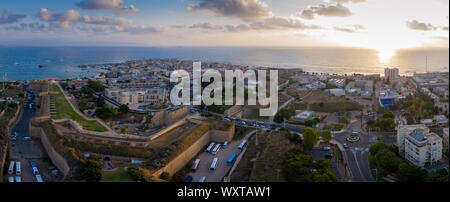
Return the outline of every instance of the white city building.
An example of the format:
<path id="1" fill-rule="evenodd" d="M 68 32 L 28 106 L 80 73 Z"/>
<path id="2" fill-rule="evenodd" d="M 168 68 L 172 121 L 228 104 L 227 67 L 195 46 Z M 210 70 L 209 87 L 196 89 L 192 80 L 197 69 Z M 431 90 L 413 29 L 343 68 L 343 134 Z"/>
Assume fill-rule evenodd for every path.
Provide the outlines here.
<path id="1" fill-rule="evenodd" d="M 384 76 L 384 78 L 387 82 L 387 80 L 392 81 L 397 81 L 399 77 L 399 69 L 397 68 L 385 68 L 384 73 L 385 71 Z"/>
<path id="2" fill-rule="evenodd" d="M 431 165 L 434 163 L 436 163 L 442 159 L 442 138 L 437 135 L 438 134 L 432 133 L 424 133 L 420 131 L 414 131 L 405 136 L 405 159 L 409 161 L 410 163 L 415 165 L 421 167 L 425 166 L 427 164 Z"/>

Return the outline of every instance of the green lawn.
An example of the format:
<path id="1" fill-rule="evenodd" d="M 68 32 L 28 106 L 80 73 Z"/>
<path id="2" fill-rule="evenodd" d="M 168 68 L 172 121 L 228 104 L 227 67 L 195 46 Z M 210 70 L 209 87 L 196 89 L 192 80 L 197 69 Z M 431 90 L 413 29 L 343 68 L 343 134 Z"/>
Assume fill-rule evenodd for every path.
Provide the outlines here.
<path id="1" fill-rule="evenodd" d="M 50 101 L 54 100 L 55 104 L 56 114 L 52 115 L 53 120 L 54 119 L 64 119 L 68 118 L 73 120 L 77 122 L 86 130 L 100 132 L 106 132 L 108 128 L 106 128 L 97 121 L 95 120 L 88 120 L 83 117 L 79 114 L 74 111 L 74 110 L 65 98 L 61 90 L 57 85 L 53 84 L 52 86 L 51 84 L 51 91 L 59 93 L 55 95 L 50 95 Z"/>
<path id="2" fill-rule="evenodd" d="M 112 171 L 103 171 L 102 181 L 107 182 L 134 182 L 133 178 L 128 174 L 125 168 L 128 166 L 122 162 L 117 169 L 118 170 Z"/>

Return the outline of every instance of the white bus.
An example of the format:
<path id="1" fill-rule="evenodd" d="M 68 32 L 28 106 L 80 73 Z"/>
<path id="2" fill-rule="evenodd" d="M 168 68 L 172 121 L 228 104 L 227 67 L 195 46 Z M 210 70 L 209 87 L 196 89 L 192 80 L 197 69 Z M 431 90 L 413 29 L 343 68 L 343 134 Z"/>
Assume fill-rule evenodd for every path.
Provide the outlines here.
<path id="1" fill-rule="evenodd" d="M 206 152 L 209 152 L 207 153 L 211 152 L 212 149 L 215 143 L 213 142 L 207 147 Z"/>
<path id="2" fill-rule="evenodd" d="M 17 182 L 21 182 L 21 177 L 19 176 L 15 176 L 15 181 Z"/>
<path id="3" fill-rule="evenodd" d="M 241 144 L 239 145 L 238 149 L 242 150 L 246 145 L 247 144 L 247 140 L 243 140 Z"/>
<path id="4" fill-rule="evenodd" d="M 38 174 L 39 175 L 35 175 L 37 182 L 43 182 L 43 181 L 40 175 Z"/>
<path id="5" fill-rule="evenodd" d="M 196 159 L 191 170 L 194 172 L 196 172 L 196 171 L 198 168 L 200 161 L 200 159 Z"/>
<path id="6" fill-rule="evenodd" d="M 13 161 L 11 161 L 9 166 L 8 173 L 9 175 L 13 175 L 14 173 L 14 166 L 15 162 Z"/>
<path id="7" fill-rule="evenodd" d="M 16 175 L 21 175 L 21 163 L 22 162 L 18 161 L 16 163 Z"/>
<path id="8" fill-rule="evenodd" d="M 220 143 L 219 145 L 218 143 L 213 150 L 212 153 L 214 155 L 216 155 L 217 154 L 221 147 Z"/>
<path id="9" fill-rule="evenodd" d="M 199 180 L 199 182 L 205 182 L 206 177 L 204 176 L 202 176 Z"/>
<path id="10" fill-rule="evenodd" d="M 216 158 L 214 158 L 211 165 L 210 170 L 214 171 L 216 167 L 218 160 L 217 156 Z"/>

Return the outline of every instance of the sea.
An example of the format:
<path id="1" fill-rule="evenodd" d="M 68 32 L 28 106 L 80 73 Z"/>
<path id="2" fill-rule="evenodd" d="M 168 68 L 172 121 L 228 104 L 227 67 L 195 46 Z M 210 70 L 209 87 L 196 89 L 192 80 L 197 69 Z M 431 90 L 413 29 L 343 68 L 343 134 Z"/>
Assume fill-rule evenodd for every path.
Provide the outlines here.
<path id="1" fill-rule="evenodd" d="M 193 60 L 207 62 L 219 62 L 229 64 L 262 67 L 293 69 L 302 69 L 309 72 L 345 74 L 359 73 L 364 74 L 383 74 L 385 67 L 396 67 L 400 69 L 400 73 L 406 75 L 416 72 L 435 71 L 449 71 L 449 49 L 400 51 L 387 62 L 380 62 L 377 51 L 368 49 L 350 48 L 282 48 L 216 47 L 4 47 L 0 47 L 0 81 L 4 78 L 9 81 L 41 79 L 46 78 L 57 78 L 61 79 L 72 78 L 92 77 L 102 70 L 93 68 L 82 69 L 78 66 L 86 64 L 100 64 L 117 63 L 134 60 L 157 58 L 170 58 L 184 60 Z M 43 65 L 42 69 L 39 65 Z"/>

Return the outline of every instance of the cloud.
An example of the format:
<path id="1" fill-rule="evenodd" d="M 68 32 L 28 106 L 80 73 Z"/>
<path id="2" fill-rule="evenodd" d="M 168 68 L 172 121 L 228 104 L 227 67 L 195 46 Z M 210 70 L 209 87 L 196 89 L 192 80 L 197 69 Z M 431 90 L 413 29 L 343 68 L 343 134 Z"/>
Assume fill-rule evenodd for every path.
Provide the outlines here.
<path id="1" fill-rule="evenodd" d="M 365 0 L 331 0 L 337 3 L 360 3 L 365 2 Z"/>
<path id="2" fill-rule="evenodd" d="M 309 6 L 308 8 L 297 14 L 297 16 L 302 18 L 305 19 L 312 19 L 317 15 L 333 17 L 346 17 L 352 15 L 350 9 L 346 7 L 339 3 L 335 5 L 330 5 L 320 4 L 316 6 Z"/>
<path id="3" fill-rule="evenodd" d="M 29 31 L 35 33 L 40 32 L 44 32 L 48 31 L 48 27 L 46 25 L 36 22 L 32 23 L 24 23 L 17 25 L 6 27 L 5 30 L 9 30 L 19 32 Z"/>
<path id="4" fill-rule="evenodd" d="M 231 25 L 217 25 L 209 23 L 201 23 L 190 26 L 190 28 L 200 29 L 213 30 L 222 30 L 230 32 L 243 32 L 255 30 L 285 30 L 294 29 L 298 30 L 315 29 L 321 29 L 321 27 L 314 25 L 307 25 L 300 21 L 296 19 L 279 17 L 272 17 L 268 18 L 247 24 Z"/>
<path id="5" fill-rule="evenodd" d="M 271 16 L 271 13 L 267 4 L 264 3 L 259 0 L 197 0 L 197 4 L 191 5 L 187 9 L 192 12 L 201 11 L 209 11 L 214 13 L 218 16 L 222 16 L 238 18 L 246 21 L 250 21 L 258 19 L 265 17 Z"/>
<path id="6" fill-rule="evenodd" d="M 197 23 L 199 24 L 195 24 L 191 26 L 190 27 L 190 28 L 195 29 L 199 28 L 203 29 L 212 30 L 219 30 L 223 29 L 223 27 L 219 25 L 215 25 L 210 23 Z"/>
<path id="7" fill-rule="evenodd" d="M 83 0 L 75 5 L 83 9 L 90 10 L 115 10 L 117 15 L 134 14 L 139 13 L 139 9 L 138 9 L 133 5 L 125 6 L 123 0 Z"/>
<path id="8" fill-rule="evenodd" d="M 139 34 L 160 33 L 166 31 L 166 28 L 151 26 L 147 26 L 137 25 L 132 21 L 128 19 L 120 17 L 92 16 L 86 16 L 88 15 L 81 16 L 78 11 L 71 10 L 64 12 L 60 13 L 51 11 L 45 8 L 41 8 L 37 16 L 44 22 L 48 22 L 48 31 L 55 31 L 61 29 L 67 29 L 78 30 L 86 32 L 90 31 L 95 32 L 104 32 L 119 33 L 117 32 L 132 34 Z"/>
<path id="9" fill-rule="evenodd" d="M 133 5 L 131 5 L 127 7 L 123 7 L 117 10 L 116 13 L 116 14 L 121 15 L 131 14 L 135 14 L 139 13 L 140 10 L 134 7 L 136 6 Z"/>
<path id="10" fill-rule="evenodd" d="M 62 13 L 59 13 L 53 12 L 45 8 L 41 8 L 38 14 L 37 15 L 42 21 L 50 23 L 50 28 L 53 29 L 69 29 L 78 22 L 79 18 L 80 18 L 80 14 L 78 11 L 72 10 L 67 11 Z"/>
<path id="11" fill-rule="evenodd" d="M 366 29 L 363 27 L 365 26 L 359 25 L 354 25 L 350 27 L 334 27 L 334 30 L 343 32 L 354 33 L 360 30 Z"/>
<path id="12" fill-rule="evenodd" d="M 277 17 L 270 17 L 272 18 L 267 18 L 261 21 L 250 24 L 252 28 L 257 30 L 260 29 L 272 30 L 277 29 L 318 29 L 321 27 L 314 25 L 306 25 L 302 22 L 301 21 L 289 18 Z"/>
<path id="13" fill-rule="evenodd" d="M 94 16 L 92 17 L 88 16 L 84 16 L 79 20 L 83 23 L 87 24 L 106 25 L 128 26 L 130 26 L 134 25 L 132 21 L 125 18 L 116 18 L 100 16 Z"/>
<path id="14" fill-rule="evenodd" d="M 12 13 L 11 11 L 5 10 L 1 8 L 0 9 L 0 24 L 12 24 L 18 22 L 22 19 L 26 17 L 25 15 L 17 14 Z"/>
<path id="15" fill-rule="evenodd" d="M 435 30 L 438 28 L 434 26 L 433 25 L 420 22 L 419 22 L 416 20 L 411 20 L 413 21 L 408 21 L 407 23 L 407 27 L 414 30 L 428 31 Z"/>

